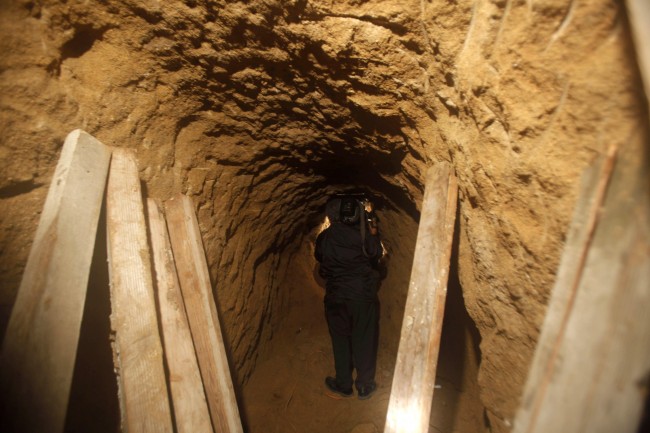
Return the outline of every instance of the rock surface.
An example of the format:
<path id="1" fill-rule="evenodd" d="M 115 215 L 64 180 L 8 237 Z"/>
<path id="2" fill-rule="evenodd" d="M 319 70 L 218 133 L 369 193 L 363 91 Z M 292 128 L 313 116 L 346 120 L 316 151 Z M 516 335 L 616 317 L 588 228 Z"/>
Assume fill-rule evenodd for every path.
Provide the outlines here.
<path id="1" fill-rule="evenodd" d="M 66 133 L 80 127 L 110 146 L 135 148 L 148 195 L 163 199 L 181 191 L 194 197 L 224 329 L 239 383 L 245 383 L 289 304 L 281 285 L 303 240 L 320 222 L 320 212 L 328 195 L 342 188 L 361 186 L 377 195 L 387 247 L 399 265 L 391 268 L 395 286 L 408 279 L 409 248 L 413 245 L 424 170 L 437 161 L 450 161 L 456 169 L 460 190 L 457 268 L 465 304 L 481 335 L 480 393 L 492 432 L 508 431 L 535 346 L 575 198 L 577 178 L 589 161 L 612 144 L 622 145 L 648 124 L 625 14 L 619 2 L 556 0 L 519 1 L 463 0 L 452 2 L 377 0 L 255 0 L 250 2 L 126 0 L 106 2 L 80 2 L 15 0 L 2 2 L 0 9 L 0 281 L 1 329 L 5 328 L 50 178 Z M 389 334 L 399 333 L 400 322 L 386 325 Z"/>

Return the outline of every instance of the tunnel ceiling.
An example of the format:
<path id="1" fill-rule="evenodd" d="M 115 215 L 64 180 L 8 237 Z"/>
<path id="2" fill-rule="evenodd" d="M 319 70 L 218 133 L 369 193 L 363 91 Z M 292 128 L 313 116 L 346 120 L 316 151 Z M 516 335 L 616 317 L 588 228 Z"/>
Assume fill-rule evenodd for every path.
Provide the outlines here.
<path id="1" fill-rule="evenodd" d="M 5 211 L 0 216 L 2 323 L 4 329 L 63 138 L 71 129 L 82 128 L 109 145 L 136 149 L 147 194 L 163 199 L 181 191 L 194 197 L 219 303 L 240 381 L 250 375 L 258 349 L 268 340 L 284 306 L 281 283 L 293 254 L 317 222 L 326 195 L 344 188 L 366 188 L 379 197 L 386 218 L 395 229 L 386 235 L 394 246 L 401 243 L 400 221 L 417 221 L 425 169 L 439 161 L 451 162 L 460 181 L 458 270 L 467 309 L 482 335 L 481 394 L 493 431 L 505 431 L 514 412 L 539 330 L 574 201 L 576 181 L 582 169 L 609 145 L 637 139 L 644 124 L 638 78 L 624 12 L 618 3 L 606 0 L 578 3 L 569 0 L 432 2 L 427 0 L 392 1 L 260 0 L 247 2 L 130 0 L 99 2 L 15 0 L 3 3 L 0 13 L 0 199 Z"/>

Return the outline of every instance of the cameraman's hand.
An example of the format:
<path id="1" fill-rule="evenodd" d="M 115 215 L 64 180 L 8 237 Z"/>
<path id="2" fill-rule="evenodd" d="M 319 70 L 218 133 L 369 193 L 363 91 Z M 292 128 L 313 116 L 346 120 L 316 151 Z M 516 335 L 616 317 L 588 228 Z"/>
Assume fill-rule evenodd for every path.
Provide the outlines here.
<path id="1" fill-rule="evenodd" d="M 367 225 L 368 229 L 371 235 L 377 235 L 378 231 L 378 229 L 377 220 L 374 218 L 370 218 L 369 220 L 368 218 Z"/>

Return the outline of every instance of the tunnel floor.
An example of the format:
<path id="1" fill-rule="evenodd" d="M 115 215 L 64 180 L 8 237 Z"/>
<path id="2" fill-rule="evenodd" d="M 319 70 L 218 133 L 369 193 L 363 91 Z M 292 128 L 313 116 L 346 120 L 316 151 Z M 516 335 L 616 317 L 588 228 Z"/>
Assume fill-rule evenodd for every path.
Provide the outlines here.
<path id="1" fill-rule="evenodd" d="M 269 351 L 259 359 L 255 371 L 242 391 L 242 413 L 245 429 L 250 433 L 370 433 L 383 431 L 394 370 L 396 351 L 380 337 L 376 379 L 379 389 L 370 399 L 361 401 L 355 397 L 335 399 L 325 394 L 324 377 L 334 375 L 332 350 L 322 307 L 323 289 L 317 284 L 309 270 L 299 266 L 291 281 L 285 282 L 285 288 L 293 294 L 290 304 L 289 313 L 273 339 Z M 476 365 L 468 369 L 463 346 L 465 326 L 455 322 L 455 308 L 450 308 L 448 299 L 449 314 L 443 329 L 442 344 L 431 415 L 429 432 L 460 433 L 477 433 L 485 430 L 483 408 L 478 399 L 477 386 L 468 386 L 468 375 L 476 379 Z"/>

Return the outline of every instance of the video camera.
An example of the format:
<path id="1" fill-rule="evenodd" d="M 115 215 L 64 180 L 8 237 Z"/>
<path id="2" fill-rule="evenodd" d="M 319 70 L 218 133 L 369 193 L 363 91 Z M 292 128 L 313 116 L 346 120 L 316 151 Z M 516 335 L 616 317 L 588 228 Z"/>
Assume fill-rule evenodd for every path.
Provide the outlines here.
<path id="1" fill-rule="evenodd" d="M 377 224 L 379 220 L 374 210 L 373 204 L 367 194 L 363 193 L 338 193 L 332 198 L 341 199 L 340 214 L 340 221 L 349 225 L 354 225 L 358 223 L 363 214 L 363 218 L 368 227 L 373 228 L 377 228 Z"/>

